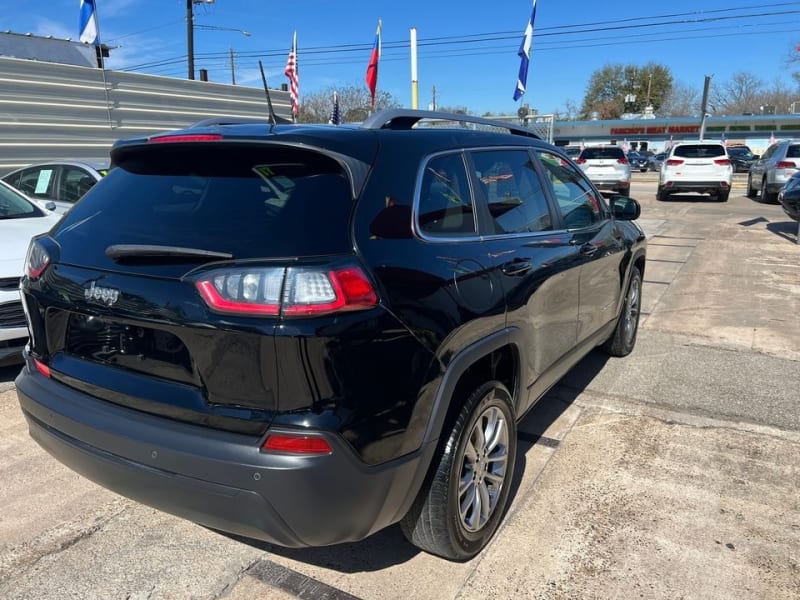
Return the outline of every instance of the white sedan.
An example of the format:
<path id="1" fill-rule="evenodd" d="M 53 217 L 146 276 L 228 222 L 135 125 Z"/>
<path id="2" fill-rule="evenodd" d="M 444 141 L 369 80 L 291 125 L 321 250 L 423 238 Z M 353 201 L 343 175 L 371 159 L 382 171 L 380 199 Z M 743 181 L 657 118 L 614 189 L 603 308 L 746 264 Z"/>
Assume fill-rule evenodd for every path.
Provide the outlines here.
<path id="1" fill-rule="evenodd" d="M 28 337 L 28 333 L 19 290 L 19 281 L 23 274 L 25 258 L 30 240 L 33 236 L 46 232 L 62 217 L 50 211 L 27 198 L 10 186 L 0 181 L 0 365 L 10 363 L 21 359 L 20 353 Z"/>

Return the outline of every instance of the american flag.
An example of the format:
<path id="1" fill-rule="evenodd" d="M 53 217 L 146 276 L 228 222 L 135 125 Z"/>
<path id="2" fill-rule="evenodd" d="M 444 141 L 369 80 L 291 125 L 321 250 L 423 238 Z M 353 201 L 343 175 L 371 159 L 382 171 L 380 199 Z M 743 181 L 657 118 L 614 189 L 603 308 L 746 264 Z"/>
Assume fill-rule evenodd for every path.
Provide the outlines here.
<path id="1" fill-rule="evenodd" d="M 329 123 L 335 125 L 341 125 L 341 119 L 339 101 L 337 92 L 334 92 L 333 97 L 333 107 Z"/>
<path id="2" fill-rule="evenodd" d="M 289 80 L 289 88 L 292 106 L 293 115 L 297 116 L 299 109 L 299 75 L 297 55 L 297 36 L 295 30 L 292 45 L 286 64 L 285 73 Z"/>

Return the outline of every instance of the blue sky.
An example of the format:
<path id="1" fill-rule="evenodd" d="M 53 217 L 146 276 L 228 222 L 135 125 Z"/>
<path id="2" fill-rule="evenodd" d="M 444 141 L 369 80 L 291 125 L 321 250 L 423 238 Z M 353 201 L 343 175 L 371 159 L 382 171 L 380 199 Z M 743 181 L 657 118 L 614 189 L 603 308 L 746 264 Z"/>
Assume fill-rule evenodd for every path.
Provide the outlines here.
<path id="1" fill-rule="evenodd" d="M 378 19 L 383 21 L 383 56 L 379 70 L 378 88 L 391 92 L 404 107 L 411 104 L 409 28 L 417 27 L 420 108 L 427 108 L 436 85 L 439 106 L 467 106 L 472 112 L 514 113 L 519 106 L 512 98 L 520 61 L 516 54 L 531 11 L 530 0 L 504 0 L 494 3 L 483 0 L 406 0 L 402 2 L 299 0 L 278 3 L 265 0 L 221 0 L 195 6 L 195 68 L 207 67 L 212 80 L 230 83 L 230 49 L 235 53 L 237 84 L 260 86 L 257 59 L 262 58 L 271 88 L 287 81 L 283 71 L 293 31 L 297 30 L 301 95 L 336 85 L 362 84 Z M 688 1 L 676 0 L 666 3 L 599 2 L 595 0 L 538 0 L 528 90 L 522 101 L 544 114 L 562 109 L 568 99 L 580 105 L 591 73 L 607 64 L 640 64 L 655 61 L 669 66 L 676 81 L 702 89 L 704 75 L 713 75 L 715 82 L 722 83 L 738 71 L 749 71 L 768 83 L 779 80 L 794 86 L 790 75 L 800 64 L 789 65 L 786 60 L 800 42 L 800 3 L 768 0 Z M 116 46 L 107 67 L 186 78 L 186 0 L 97 0 L 102 41 Z M 77 39 L 79 0 L 4 0 L 2 30 Z"/>

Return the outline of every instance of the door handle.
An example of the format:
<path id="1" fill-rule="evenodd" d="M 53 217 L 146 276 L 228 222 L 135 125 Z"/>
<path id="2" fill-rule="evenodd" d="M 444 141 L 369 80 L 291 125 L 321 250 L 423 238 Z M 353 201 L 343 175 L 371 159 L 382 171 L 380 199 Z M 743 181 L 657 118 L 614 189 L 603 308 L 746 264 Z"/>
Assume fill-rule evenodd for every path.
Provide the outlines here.
<path id="1" fill-rule="evenodd" d="M 530 260 L 518 258 L 501 266 L 501 269 L 504 274 L 510 276 L 520 276 L 526 273 L 532 269 L 532 264 Z"/>
<path id="2" fill-rule="evenodd" d="M 581 246 L 579 250 L 581 255 L 586 256 L 591 256 L 597 252 L 598 246 L 591 243 L 586 243 Z"/>

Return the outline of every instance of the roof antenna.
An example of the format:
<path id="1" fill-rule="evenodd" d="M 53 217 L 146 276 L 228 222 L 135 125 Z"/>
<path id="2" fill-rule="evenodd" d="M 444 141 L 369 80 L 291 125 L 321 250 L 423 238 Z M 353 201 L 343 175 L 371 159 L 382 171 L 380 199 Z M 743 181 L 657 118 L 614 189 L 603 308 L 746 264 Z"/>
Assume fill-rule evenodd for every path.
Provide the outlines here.
<path id="1" fill-rule="evenodd" d="M 262 80 L 266 96 L 268 106 L 269 122 L 271 126 L 270 129 L 270 133 L 272 132 L 272 128 L 277 124 L 291 124 L 291 121 L 277 116 L 274 111 L 265 75 L 261 60 L 258 61 Z"/>

